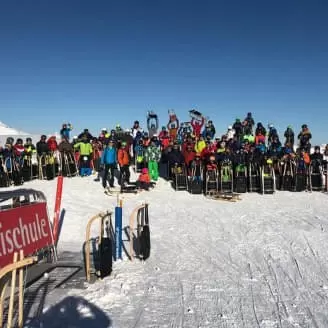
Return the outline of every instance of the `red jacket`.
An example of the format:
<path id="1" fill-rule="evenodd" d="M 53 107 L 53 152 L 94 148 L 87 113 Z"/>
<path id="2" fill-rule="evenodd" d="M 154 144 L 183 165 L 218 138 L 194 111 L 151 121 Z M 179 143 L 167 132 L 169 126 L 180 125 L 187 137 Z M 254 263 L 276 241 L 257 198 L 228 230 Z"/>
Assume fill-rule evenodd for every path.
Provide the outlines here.
<path id="1" fill-rule="evenodd" d="M 261 133 L 259 136 L 258 134 L 255 138 L 255 144 L 257 145 L 261 143 L 265 143 L 265 135 L 264 137 Z"/>
<path id="2" fill-rule="evenodd" d="M 208 163 L 206 167 L 207 169 L 207 171 L 212 171 L 217 169 L 218 168 L 216 163 Z"/>
<path id="3" fill-rule="evenodd" d="M 195 152 L 193 151 L 185 151 L 184 150 L 183 155 L 187 166 L 188 168 L 192 160 L 193 161 L 195 157 Z"/>
<path id="4" fill-rule="evenodd" d="M 21 156 L 25 150 L 24 146 L 19 144 L 15 144 L 13 147 L 15 155 L 17 156 Z"/>
<path id="5" fill-rule="evenodd" d="M 214 149 L 211 147 L 207 147 L 203 149 L 201 153 L 201 158 L 204 159 L 209 156 L 215 153 Z"/>
<path id="6" fill-rule="evenodd" d="M 198 137 L 200 136 L 201 130 L 203 126 L 205 121 L 203 117 L 201 122 L 200 122 L 194 119 L 191 120 L 191 125 L 193 128 L 194 135 Z"/>
<path id="7" fill-rule="evenodd" d="M 161 139 L 161 141 L 162 149 L 166 149 L 169 145 L 170 144 L 170 140 L 169 137 L 165 137 Z"/>
<path id="8" fill-rule="evenodd" d="M 146 183 L 150 183 L 150 178 L 149 173 L 143 174 L 142 172 L 139 176 L 138 181 Z"/>
<path id="9" fill-rule="evenodd" d="M 47 142 L 49 150 L 53 152 L 58 149 L 58 145 L 55 137 L 50 137 Z"/>

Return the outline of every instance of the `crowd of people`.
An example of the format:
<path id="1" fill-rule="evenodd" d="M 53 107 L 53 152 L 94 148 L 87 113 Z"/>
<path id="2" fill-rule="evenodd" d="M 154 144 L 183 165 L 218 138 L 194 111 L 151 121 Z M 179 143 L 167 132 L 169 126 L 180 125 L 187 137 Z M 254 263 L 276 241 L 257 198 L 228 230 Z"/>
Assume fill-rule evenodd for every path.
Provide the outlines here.
<path id="1" fill-rule="evenodd" d="M 298 174 L 308 175 L 314 172 L 320 172 L 323 177 L 327 174 L 328 144 L 322 154 L 318 145 L 313 148 L 315 152 L 311 153 L 311 143 L 312 135 L 307 124 L 303 124 L 300 131 L 296 136 L 291 126 L 287 127 L 281 137 L 272 123 L 266 127 L 260 122 L 256 123 L 251 112 L 242 120 L 237 118 L 224 134 L 218 137 L 213 122 L 196 111 L 191 111 L 190 121 L 181 123 L 174 112 L 169 112 L 169 122 L 159 130 L 158 117 L 152 112 L 147 118 L 147 128 L 143 130 L 138 121 L 134 121 L 133 128 L 123 130 L 118 124 L 113 130 L 102 129 L 98 136 L 93 136 L 88 129 L 71 138 L 73 128 L 71 124 L 63 124 L 60 132 L 61 138 L 42 136 L 35 145 L 29 137 L 24 141 L 20 138 L 8 138 L 5 144 L 0 146 L 0 186 L 5 187 L 11 184 L 19 185 L 32 179 L 54 179 L 56 175 L 61 174 L 68 176 L 87 176 L 96 173 L 96 180 L 102 179 L 103 189 L 114 188 L 114 176 L 118 176 L 119 186 L 130 184 L 130 167 L 140 174 L 136 188 L 148 190 L 155 184 L 160 175 L 173 180 L 178 175 L 183 175 L 193 182 L 204 185 L 211 171 L 217 172 L 218 179 L 222 176 L 222 172 L 228 165 L 234 177 L 242 174 L 246 178 L 251 175 L 249 169 L 258 170 L 266 166 L 270 167 L 278 178 L 288 174 L 294 178 Z M 282 180 L 277 181 L 277 188 L 285 189 Z"/>

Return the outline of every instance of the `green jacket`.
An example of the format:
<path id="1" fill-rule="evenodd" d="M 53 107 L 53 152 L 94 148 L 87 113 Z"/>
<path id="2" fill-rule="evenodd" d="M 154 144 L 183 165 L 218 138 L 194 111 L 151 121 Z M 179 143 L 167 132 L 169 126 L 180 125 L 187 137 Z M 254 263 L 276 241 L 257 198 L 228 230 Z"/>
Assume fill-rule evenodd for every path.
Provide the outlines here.
<path id="1" fill-rule="evenodd" d="M 78 142 L 78 143 L 74 145 L 74 149 L 79 149 L 81 157 L 82 156 L 89 156 L 93 153 L 93 149 L 91 144 L 88 142 Z"/>
<path id="2" fill-rule="evenodd" d="M 159 148 L 155 146 L 149 146 L 147 149 L 145 154 L 145 158 L 147 162 L 152 161 L 159 162 L 161 158 L 161 153 Z"/>

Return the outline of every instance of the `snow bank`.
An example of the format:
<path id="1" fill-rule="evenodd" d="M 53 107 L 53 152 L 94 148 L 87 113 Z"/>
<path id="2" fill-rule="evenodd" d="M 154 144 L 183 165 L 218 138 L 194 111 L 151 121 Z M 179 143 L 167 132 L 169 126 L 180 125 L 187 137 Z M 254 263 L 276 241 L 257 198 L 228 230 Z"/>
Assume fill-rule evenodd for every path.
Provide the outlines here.
<path id="1" fill-rule="evenodd" d="M 150 202 L 151 256 L 144 264 L 138 261 L 129 262 L 125 256 L 123 261 L 115 263 L 112 276 L 90 286 L 85 290 L 56 290 L 47 296 L 41 321 L 44 327 L 113 327 L 117 328 L 142 327 L 321 327 L 328 327 L 328 259 L 326 255 L 328 247 L 328 208 L 327 195 L 322 193 L 301 193 L 281 192 L 271 195 L 245 194 L 239 203 L 231 203 L 206 199 L 202 196 L 174 191 L 167 182 L 160 180 L 154 191 L 125 196 L 123 210 L 123 227 L 127 226 L 131 210 L 144 200 Z M 94 177 L 65 179 L 62 207 L 66 210 L 62 234 L 59 243 L 59 250 L 81 252 L 87 219 L 100 211 L 114 208 L 117 199 L 104 195 L 100 182 L 93 181 Z M 49 210 L 52 215 L 55 198 L 55 181 L 32 181 L 29 186 L 44 191 L 48 198 Z M 127 236 L 122 234 L 127 249 Z"/>

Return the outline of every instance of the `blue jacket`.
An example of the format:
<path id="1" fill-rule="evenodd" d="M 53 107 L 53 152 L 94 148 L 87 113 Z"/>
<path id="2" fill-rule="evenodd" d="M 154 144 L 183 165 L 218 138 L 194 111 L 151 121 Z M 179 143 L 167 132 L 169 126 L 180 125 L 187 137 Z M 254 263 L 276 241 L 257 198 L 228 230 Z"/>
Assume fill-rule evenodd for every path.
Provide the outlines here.
<path id="1" fill-rule="evenodd" d="M 103 152 L 101 158 L 101 164 L 116 164 L 117 162 L 117 157 L 116 148 L 112 147 L 113 148 L 107 147 L 106 147 Z"/>

